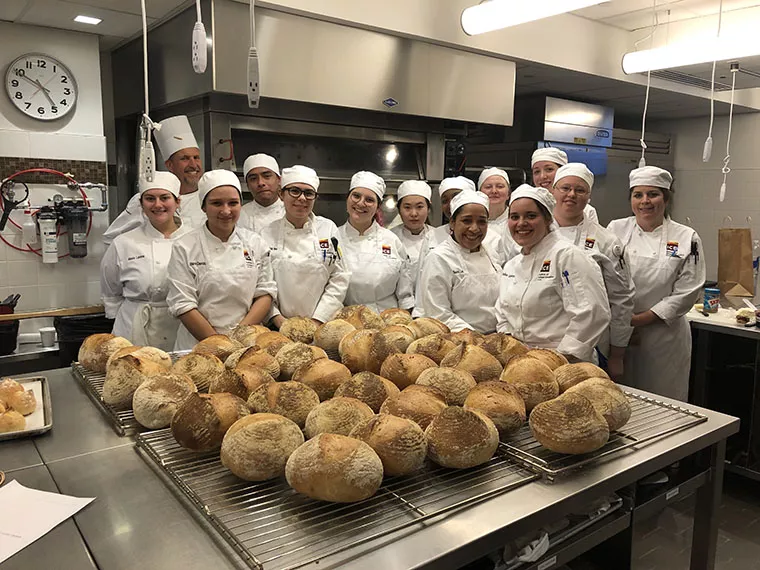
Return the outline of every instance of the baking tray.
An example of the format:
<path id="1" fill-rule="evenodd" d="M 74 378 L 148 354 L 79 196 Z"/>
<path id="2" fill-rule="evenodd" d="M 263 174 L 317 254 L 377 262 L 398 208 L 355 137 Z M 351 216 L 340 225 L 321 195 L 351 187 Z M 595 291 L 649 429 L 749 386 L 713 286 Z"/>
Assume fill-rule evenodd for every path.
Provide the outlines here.
<path id="1" fill-rule="evenodd" d="M 43 416 L 43 426 L 36 428 L 19 431 L 0 434 L 0 441 L 29 437 L 39 435 L 47 432 L 51 430 L 53 426 L 53 419 L 51 397 L 47 378 L 43 376 L 36 376 L 34 377 L 10 378 L 22 384 L 28 384 L 32 382 L 40 382 L 42 396 L 41 401 Z M 40 400 L 36 405 L 40 406 Z"/>

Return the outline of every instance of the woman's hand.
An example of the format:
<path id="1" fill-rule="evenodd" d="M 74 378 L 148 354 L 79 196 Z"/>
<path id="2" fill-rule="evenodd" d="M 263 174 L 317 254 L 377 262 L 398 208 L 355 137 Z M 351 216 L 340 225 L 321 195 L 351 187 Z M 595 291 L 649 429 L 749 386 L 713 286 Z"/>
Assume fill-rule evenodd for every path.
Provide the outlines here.
<path id="1" fill-rule="evenodd" d="M 659 321 L 659 318 L 653 311 L 649 310 L 638 314 L 634 314 L 631 320 L 631 326 L 636 327 L 640 327 L 649 325 Z"/>
<path id="2" fill-rule="evenodd" d="M 281 326 L 285 321 L 286 320 L 284 316 L 280 314 L 272 318 L 272 322 L 276 328 L 278 330 L 279 330 Z"/>
<path id="3" fill-rule="evenodd" d="M 607 360 L 607 371 L 611 379 L 616 382 L 622 382 L 624 374 L 624 362 L 625 348 L 611 346 L 609 358 Z"/>

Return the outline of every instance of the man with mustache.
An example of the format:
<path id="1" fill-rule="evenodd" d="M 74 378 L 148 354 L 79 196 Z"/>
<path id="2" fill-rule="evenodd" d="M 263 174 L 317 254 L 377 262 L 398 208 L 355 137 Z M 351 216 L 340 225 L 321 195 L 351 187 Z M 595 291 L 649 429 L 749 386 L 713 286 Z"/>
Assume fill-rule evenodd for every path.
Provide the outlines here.
<path id="1" fill-rule="evenodd" d="M 168 171 L 174 174 L 180 181 L 181 206 L 177 210 L 183 223 L 190 229 L 200 226 L 206 219 L 198 197 L 198 182 L 204 171 L 197 142 L 186 115 L 178 115 L 159 122 L 160 128 L 153 133 L 162 156 L 167 157 L 164 163 Z M 116 236 L 140 226 L 143 220 L 143 215 L 138 194 L 131 198 L 123 212 L 116 218 L 103 235 L 103 241 L 107 247 Z"/>

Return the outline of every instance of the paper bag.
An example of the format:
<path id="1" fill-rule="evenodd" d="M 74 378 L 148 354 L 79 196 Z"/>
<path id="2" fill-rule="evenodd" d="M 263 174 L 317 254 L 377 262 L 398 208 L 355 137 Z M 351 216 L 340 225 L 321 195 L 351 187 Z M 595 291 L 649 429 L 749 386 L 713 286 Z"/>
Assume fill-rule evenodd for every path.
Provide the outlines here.
<path id="1" fill-rule="evenodd" d="M 719 232 L 718 273 L 718 284 L 722 295 L 730 296 L 749 297 L 754 297 L 754 283 L 752 261 L 752 244 L 750 228 L 721 228 Z"/>

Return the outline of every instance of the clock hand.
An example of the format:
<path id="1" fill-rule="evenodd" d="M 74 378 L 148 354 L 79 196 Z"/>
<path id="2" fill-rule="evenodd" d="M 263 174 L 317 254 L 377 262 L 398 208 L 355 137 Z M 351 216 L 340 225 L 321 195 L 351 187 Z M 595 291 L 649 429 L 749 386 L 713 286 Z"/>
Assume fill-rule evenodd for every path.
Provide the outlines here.
<path id="1" fill-rule="evenodd" d="M 28 77 L 25 75 L 21 75 L 20 77 L 30 83 L 38 87 L 37 91 L 34 92 L 30 97 L 30 99 L 34 97 L 40 90 L 42 87 L 39 82 L 40 81 L 33 80 Z"/>
<path id="2" fill-rule="evenodd" d="M 36 80 L 36 82 L 39 87 L 52 106 L 55 106 L 55 102 L 52 99 L 50 95 L 50 90 L 43 86 L 39 80 Z"/>

